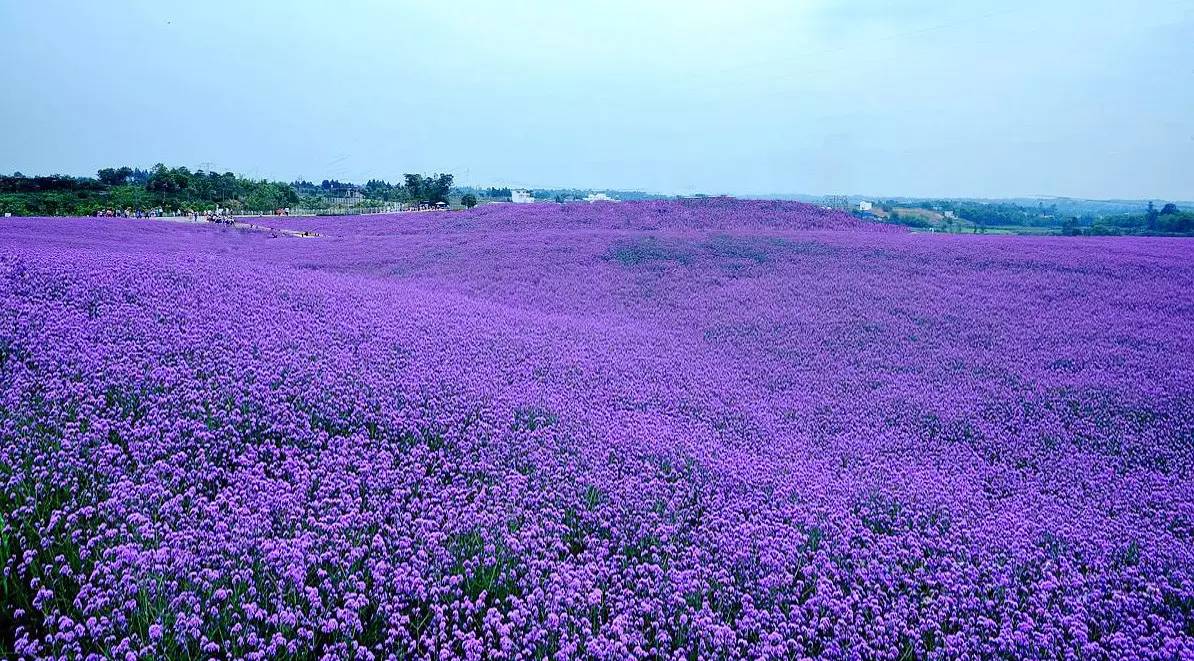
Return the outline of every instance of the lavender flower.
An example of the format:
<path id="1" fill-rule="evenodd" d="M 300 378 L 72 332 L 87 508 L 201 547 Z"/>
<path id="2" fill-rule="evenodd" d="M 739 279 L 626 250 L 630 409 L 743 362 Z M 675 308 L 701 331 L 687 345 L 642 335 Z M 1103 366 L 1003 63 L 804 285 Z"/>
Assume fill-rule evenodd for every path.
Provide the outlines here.
<path id="1" fill-rule="evenodd" d="M 268 233 L 117 219 L 0 219 L 0 564 L 3 568 L 0 649 L 28 658 L 276 657 L 381 658 L 1192 658 L 1194 646 L 1194 254 L 1182 240 L 1141 238 L 1074 239 L 910 234 L 797 203 L 721 200 L 484 207 L 465 213 L 276 220 L 280 227 L 313 230 L 319 239 L 272 238 Z"/>

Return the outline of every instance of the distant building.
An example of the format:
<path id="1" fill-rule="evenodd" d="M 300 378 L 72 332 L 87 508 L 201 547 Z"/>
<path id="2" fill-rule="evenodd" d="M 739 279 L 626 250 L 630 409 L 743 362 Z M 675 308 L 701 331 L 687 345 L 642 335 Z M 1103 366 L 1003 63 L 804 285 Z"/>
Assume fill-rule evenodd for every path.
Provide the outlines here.
<path id="1" fill-rule="evenodd" d="M 511 190 L 511 199 L 512 203 L 527 204 L 535 203 L 535 199 L 533 195 L 530 191 L 522 189 Z"/>
<path id="2" fill-rule="evenodd" d="M 944 213 L 944 217 L 950 219 L 955 219 L 956 215 L 954 211 L 950 210 L 946 210 Z"/>
<path id="3" fill-rule="evenodd" d="M 618 200 L 604 193 L 589 193 L 584 199 L 585 201 L 590 203 L 602 201 L 613 202 L 617 202 Z"/>
<path id="4" fill-rule="evenodd" d="M 329 206 L 346 207 L 352 206 L 361 202 L 364 200 L 364 195 L 359 189 L 345 187 L 343 188 L 335 188 L 328 190 L 324 198 Z"/>
<path id="5" fill-rule="evenodd" d="M 873 207 L 872 203 L 864 200 L 859 202 L 858 207 L 858 211 L 871 211 Z"/>

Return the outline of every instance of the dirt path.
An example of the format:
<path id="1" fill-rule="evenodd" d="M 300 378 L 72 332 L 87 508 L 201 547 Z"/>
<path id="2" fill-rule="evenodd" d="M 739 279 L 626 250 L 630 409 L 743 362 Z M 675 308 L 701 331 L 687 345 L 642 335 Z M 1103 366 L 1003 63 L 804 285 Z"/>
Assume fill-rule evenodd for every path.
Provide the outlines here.
<path id="1" fill-rule="evenodd" d="M 234 221 L 233 227 L 269 232 L 282 235 L 301 238 L 317 238 L 321 236 L 317 233 L 309 231 L 281 229 L 239 221 Z"/>
<path id="2" fill-rule="evenodd" d="M 197 220 L 184 216 L 163 216 L 145 218 L 136 220 L 163 221 L 194 225 L 213 225 L 255 231 L 269 232 L 274 234 L 300 238 L 317 238 L 321 236 L 317 233 L 308 231 L 282 229 L 235 220 L 232 224 L 222 223 L 213 223 L 202 218 Z"/>

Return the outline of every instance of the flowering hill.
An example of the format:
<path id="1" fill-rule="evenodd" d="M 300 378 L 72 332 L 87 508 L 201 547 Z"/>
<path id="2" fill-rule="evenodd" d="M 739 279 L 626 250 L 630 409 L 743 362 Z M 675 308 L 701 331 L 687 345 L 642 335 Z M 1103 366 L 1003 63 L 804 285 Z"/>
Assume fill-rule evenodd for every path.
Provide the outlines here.
<path id="1" fill-rule="evenodd" d="M 798 231 L 803 230 L 842 230 L 884 232 L 901 231 L 899 227 L 865 222 L 847 214 L 797 202 L 754 200 L 738 200 L 731 198 L 694 198 L 668 201 L 636 201 L 619 203 L 514 205 L 510 204 L 487 204 L 462 213 L 385 214 L 351 217 L 282 217 L 269 219 L 266 224 L 286 229 L 308 230 L 335 235 L 353 235 L 435 230 L 446 232 L 485 230 L 548 230 L 555 229 L 603 231 L 758 230 Z"/>
<path id="2" fill-rule="evenodd" d="M 317 231 L 315 240 L 173 223 L 112 219 L 0 219 L 0 561 L 3 565 L 0 646 L 24 656 L 414 657 L 923 658 L 1179 658 L 1194 655 L 1194 290 L 1194 255 L 1179 240 L 1017 238 L 907 234 L 795 203 L 704 201 L 486 207 L 465 213 L 272 220 L 279 227 Z"/>

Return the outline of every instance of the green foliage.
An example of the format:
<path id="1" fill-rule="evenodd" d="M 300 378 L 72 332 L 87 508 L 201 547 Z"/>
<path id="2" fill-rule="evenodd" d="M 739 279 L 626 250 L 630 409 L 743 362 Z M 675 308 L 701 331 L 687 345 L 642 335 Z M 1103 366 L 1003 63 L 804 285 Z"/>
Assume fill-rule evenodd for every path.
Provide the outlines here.
<path id="1" fill-rule="evenodd" d="M 1126 201 L 1086 201 L 1064 199 L 1046 204 L 1042 201 L 1017 200 L 993 202 L 977 200 L 930 200 L 906 201 L 886 200 L 875 205 L 888 213 L 890 222 L 921 228 L 933 227 L 936 223 L 901 212 L 900 208 L 923 209 L 943 214 L 951 211 L 958 220 L 958 225 L 966 224 L 966 231 L 983 232 L 991 230 L 1038 233 L 1051 231 L 1064 236 L 1095 235 L 1194 235 L 1194 213 L 1182 211 L 1175 203 L 1166 203 L 1159 209 L 1152 201 L 1139 213 L 1122 213 L 1131 204 Z M 942 221 L 947 231 L 954 224 L 951 218 Z"/>
<path id="2" fill-rule="evenodd" d="M 452 188 L 454 177 L 450 174 L 440 174 L 424 175 L 408 173 L 404 175 L 404 193 L 407 200 L 415 202 L 433 203 L 448 201 L 448 196 Z"/>
<path id="3" fill-rule="evenodd" d="M 1036 213 L 1014 204 L 997 203 L 993 204 L 971 204 L 957 205 L 955 212 L 959 218 L 972 222 L 978 226 L 1025 226 L 1033 224 L 1033 219 L 1048 217 L 1041 213 Z"/>
<path id="4" fill-rule="evenodd" d="M 158 163 L 151 172 L 149 180 L 146 185 L 146 190 L 161 193 L 175 193 L 187 189 L 190 183 L 191 174 L 187 168 L 168 169 L 165 165 Z"/>
<path id="5" fill-rule="evenodd" d="M 396 199 L 400 191 L 400 187 L 397 187 L 383 180 L 371 179 L 364 186 L 364 194 L 367 199 L 373 200 L 390 201 Z"/>
<path id="6" fill-rule="evenodd" d="M 469 193 L 462 196 L 461 200 L 461 204 L 467 208 L 471 208 L 475 207 L 478 203 L 477 197 L 470 193 Z"/>
<path id="7" fill-rule="evenodd" d="M 133 170 L 126 166 L 118 168 L 106 168 L 100 169 L 97 173 L 97 178 L 101 183 L 112 186 L 118 186 L 124 184 L 133 174 Z"/>
<path id="8" fill-rule="evenodd" d="M 928 221 L 918 216 L 901 214 L 897 211 L 892 210 L 889 217 L 890 222 L 910 227 L 921 228 L 927 228 L 933 226 Z"/>
<path id="9" fill-rule="evenodd" d="M 298 202 L 298 198 L 293 189 L 287 185 L 276 182 L 263 182 L 254 188 L 245 201 L 245 205 L 251 209 L 264 211 L 292 206 Z"/>
<path id="10" fill-rule="evenodd" d="M 471 601 L 476 601 L 483 596 L 487 605 L 492 606 L 504 604 L 509 597 L 521 594 L 518 578 L 520 571 L 518 560 L 500 535 L 491 535 L 477 527 L 468 531 L 450 536 L 446 542 L 446 546 L 454 560 L 448 572 L 461 577 L 460 588 Z"/>
<path id="11" fill-rule="evenodd" d="M 27 177 L 18 172 L 10 176 L 0 175 L 0 193 L 72 192 L 78 192 L 101 191 L 105 189 L 105 185 L 97 180 L 84 177 L 73 177 L 66 175 L 54 175 Z"/>
<path id="12" fill-rule="evenodd" d="M 1179 235 L 1194 235 L 1194 212 L 1180 210 L 1174 203 L 1167 203 L 1158 211 L 1151 202 L 1144 214 L 1125 214 L 1098 219 L 1092 226 L 1089 233 L 1096 235 L 1137 234 Z"/>
<path id="13" fill-rule="evenodd" d="M 319 210 L 326 209 L 328 206 L 327 200 L 323 197 L 312 195 L 308 195 L 300 198 L 299 206 L 305 209 Z"/>
<path id="14" fill-rule="evenodd" d="M 198 171 L 192 172 L 186 167 L 171 168 L 158 164 L 148 171 L 126 167 L 100 169 L 95 178 L 75 177 L 60 175 L 26 177 L 18 173 L 11 176 L 0 176 L 0 212 L 16 215 L 91 215 L 101 210 L 147 209 L 160 208 L 169 211 L 200 210 L 218 207 L 256 211 L 265 211 L 296 205 L 299 199 L 293 187 L 286 183 L 244 178 L 229 172 L 222 173 Z"/>

